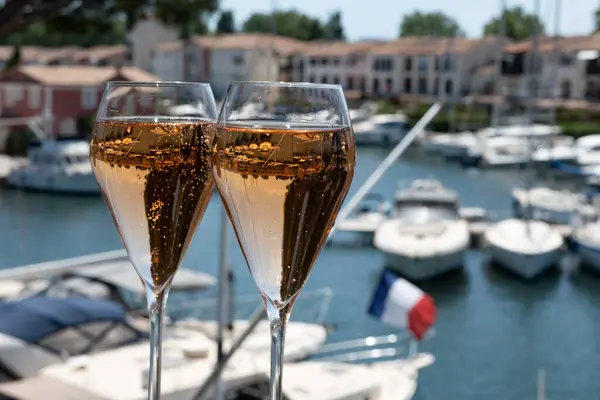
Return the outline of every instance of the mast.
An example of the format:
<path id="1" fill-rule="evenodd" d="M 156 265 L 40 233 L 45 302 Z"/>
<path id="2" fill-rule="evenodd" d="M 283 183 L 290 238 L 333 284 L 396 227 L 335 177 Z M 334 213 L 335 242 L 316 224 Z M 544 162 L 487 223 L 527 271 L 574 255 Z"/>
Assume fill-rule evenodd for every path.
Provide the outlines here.
<path id="1" fill-rule="evenodd" d="M 535 23 L 535 19 L 531 21 L 534 23 L 531 50 L 528 62 L 528 72 L 529 98 L 527 104 L 527 115 L 526 120 L 530 129 L 534 121 L 534 115 L 538 94 L 538 69 L 541 69 L 541 63 L 539 59 L 538 27 Z M 525 214 L 528 234 L 530 237 L 530 226 L 529 222 L 533 219 L 533 209 L 531 203 L 530 192 L 533 184 L 532 141 L 532 131 L 528 131 L 526 136 L 527 140 L 528 156 L 527 170 L 525 170 L 527 201 L 527 211 Z M 534 15 L 539 17 L 540 11 L 540 0 L 534 0 Z"/>
<path id="2" fill-rule="evenodd" d="M 557 97 L 556 83 L 558 74 L 558 65 L 560 57 L 559 44 L 560 38 L 559 34 L 560 30 L 561 4 L 561 0 L 554 0 L 554 35 L 553 39 L 552 62 L 552 68 L 550 76 L 550 85 L 551 89 L 550 93 L 551 107 L 551 125 L 556 125 L 556 104 L 555 104 Z M 559 92 L 560 90 L 560 84 L 559 86 Z"/>
<path id="3" fill-rule="evenodd" d="M 502 69 L 504 50 L 504 46 L 506 34 L 506 0 L 501 0 L 501 11 L 500 22 L 499 37 L 498 39 L 500 43 L 498 54 L 495 64 L 494 91 L 492 110 L 492 128 L 497 130 L 499 123 L 501 101 L 496 101 L 496 97 L 501 95 L 502 87 Z"/>
<path id="4" fill-rule="evenodd" d="M 449 126 L 451 134 L 456 132 L 456 105 L 457 97 L 455 94 L 458 86 L 452 78 L 452 84 L 450 96 L 449 121 Z M 448 61 L 450 68 L 450 73 L 453 73 L 456 66 L 453 55 L 453 49 L 455 36 L 454 34 L 449 40 L 447 45 L 446 54 L 446 60 Z M 444 90 L 446 86 L 444 82 Z M 458 83 L 459 78 L 456 83 Z"/>

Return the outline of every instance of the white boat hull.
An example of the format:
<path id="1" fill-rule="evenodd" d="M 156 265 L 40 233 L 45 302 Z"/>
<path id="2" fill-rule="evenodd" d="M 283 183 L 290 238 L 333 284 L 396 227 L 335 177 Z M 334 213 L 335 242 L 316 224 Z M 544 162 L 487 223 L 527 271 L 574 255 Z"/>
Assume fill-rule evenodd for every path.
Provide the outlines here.
<path id="1" fill-rule="evenodd" d="M 532 279 L 559 263 L 562 253 L 563 239 L 559 232 L 543 221 L 526 221 L 515 219 L 508 219 L 491 226 L 485 233 L 485 238 L 489 246 L 489 252 L 492 262 L 526 279 Z"/>
<path id="2" fill-rule="evenodd" d="M 491 258 L 493 262 L 518 275 L 528 279 L 534 278 L 553 266 L 557 265 L 561 257 L 561 250 L 557 249 L 547 252 L 535 254 L 526 254 L 515 252 L 496 246 L 490 245 L 489 248 Z"/>
<path id="3" fill-rule="evenodd" d="M 572 237 L 572 241 L 575 246 L 576 251 L 579 256 L 581 264 L 586 267 L 599 273 L 600 273 L 600 232 L 598 223 L 593 223 L 584 225 L 574 231 Z"/>
<path id="4" fill-rule="evenodd" d="M 96 180 L 91 170 L 87 173 L 81 173 L 67 174 L 62 171 L 51 168 L 46 169 L 42 168 L 26 167 L 11 171 L 8 177 L 8 185 L 26 190 L 56 193 L 87 195 L 100 195 L 100 190 Z"/>
<path id="5" fill-rule="evenodd" d="M 464 255 L 470 244 L 470 235 L 467 223 L 463 220 L 449 221 L 442 220 L 420 225 L 409 225 L 400 220 L 390 220 L 381 224 L 376 231 L 374 239 L 374 246 L 384 253 L 387 266 L 398 274 L 415 281 L 426 280 L 462 267 L 464 263 Z"/>
<path id="6" fill-rule="evenodd" d="M 465 258 L 466 248 L 457 251 L 453 253 L 434 255 L 427 257 L 411 257 L 407 255 L 387 253 L 385 255 L 386 266 L 398 274 L 411 280 L 418 281 L 430 279 L 437 276 L 442 275 L 452 270 L 463 267 Z"/>

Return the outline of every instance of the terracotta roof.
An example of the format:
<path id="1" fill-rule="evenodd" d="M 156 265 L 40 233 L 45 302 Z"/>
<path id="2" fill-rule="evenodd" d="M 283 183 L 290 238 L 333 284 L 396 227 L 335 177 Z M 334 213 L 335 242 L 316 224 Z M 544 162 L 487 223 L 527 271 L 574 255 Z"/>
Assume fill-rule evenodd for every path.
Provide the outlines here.
<path id="1" fill-rule="evenodd" d="M 483 44 L 490 44 L 499 39 L 492 37 L 487 37 L 480 39 L 452 38 L 422 37 L 405 37 L 382 44 L 372 49 L 369 53 L 379 55 L 441 55 L 445 53 L 466 53 Z"/>
<path id="2" fill-rule="evenodd" d="M 571 36 L 567 37 L 560 37 L 556 38 L 557 47 L 560 51 L 567 52 L 585 50 L 600 50 L 600 37 L 594 36 Z M 504 47 L 504 52 L 509 54 L 522 53 L 531 51 L 533 44 L 532 39 L 510 44 Z M 542 36 L 538 38 L 538 51 L 541 53 L 548 53 L 554 51 L 555 41 L 555 37 L 547 36 Z"/>
<path id="3" fill-rule="evenodd" d="M 102 45 L 84 49 L 80 49 L 73 52 L 72 57 L 73 60 L 78 61 L 86 59 L 91 59 L 95 61 L 108 59 L 112 57 L 126 54 L 128 50 L 126 45 Z"/>
<path id="4" fill-rule="evenodd" d="M 43 47 L 33 46 L 24 46 L 20 48 L 21 52 L 21 62 L 30 62 L 35 61 L 40 54 L 45 50 Z M 0 46 L 0 61 L 6 61 L 11 58 L 14 51 L 14 46 Z"/>
<path id="5" fill-rule="evenodd" d="M 374 41 L 356 42 L 330 41 L 328 42 L 313 42 L 307 45 L 302 54 L 310 56 L 343 56 L 353 54 L 358 54 L 365 53 L 369 50 L 383 43 L 379 41 Z"/>
<path id="6" fill-rule="evenodd" d="M 279 53 L 285 55 L 293 54 L 302 50 L 307 47 L 307 42 L 300 41 L 292 38 L 263 33 L 241 33 L 237 34 L 232 34 L 208 36 L 196 36 L 189 39 L 201 47 L 213 50 L 238 50 L 265 49 L 273 48 Z"/>
<path id="7" fill-rule="evenodd" d="M 160 80 L 157 77 L 136 67 L 124 67 L 120 69 L 112 67 L 76 66 L 39 66 L 23 66 L 18 68 L 17 71 L 45 85 L 54 86 L 96 86 L 115 79 L 125 79 L 131 81 L 139 81 L 152 82 Z M 11 74 L 11 70 L 5 74 Z"/>
<path id="8" fill-rule="evenodd" d="M 175 41 L 165 42 L 157 44 L 153 49 L 156 51 L 170 51 L 180 49 L 183 47 L 184 41 L 182 40 L 177 40 Z"/>

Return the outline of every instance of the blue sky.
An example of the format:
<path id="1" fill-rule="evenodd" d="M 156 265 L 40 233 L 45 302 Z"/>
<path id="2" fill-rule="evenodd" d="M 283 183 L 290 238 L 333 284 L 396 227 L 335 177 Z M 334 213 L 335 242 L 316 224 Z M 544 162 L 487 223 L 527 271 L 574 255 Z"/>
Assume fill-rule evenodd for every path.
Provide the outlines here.
<path id="1" fill-rule="evenodd" d="M 307 14 L 324 19 L 332 12 L 339 9 L 343 14 L 343 20 L 347 36 L 352 40 L 368 38 L 390 38 L 396 36 L 402 15 L 418 10 L 423 11 L 442 11 L 456 19 L 471 38 L 480 35 L 484 24 L 492 17 L 499 14 L 501 0 L 304 0 L 221 0 L 221 8 L 233 10 L 238 26 L 253 12 L 269 12 L 275 3 L 278 9 L 296 8 Z M 586 34 L 593 30 L 592 13 L 600 4 L 600 0 L 562 0 L 562 10 L 560 22 L 561 35 Z M 542 15 L 548 29 L 554 26 L 552 19 L 555 0 L 540 0 Z M 506 0 L 509 7 L 519 5 L 532 12 L 535 0 Z"/>

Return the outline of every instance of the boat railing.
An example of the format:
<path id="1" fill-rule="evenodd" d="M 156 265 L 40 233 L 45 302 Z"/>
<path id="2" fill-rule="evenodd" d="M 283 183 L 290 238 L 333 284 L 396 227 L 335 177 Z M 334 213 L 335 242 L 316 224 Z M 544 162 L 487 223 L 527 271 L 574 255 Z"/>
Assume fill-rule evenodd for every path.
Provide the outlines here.
<path id="1" fill-rule="evenodd" d="M 324 325 L 333 296 L 333 291 L 329 288 L 322 288 L 314 290 L 300 293 L 294 305 L 294 320 L 299 321 Z M 191 318 L 205 320 L 218 320 L 218 307 L 216 298 L 196 299 L 190 300 L 173 298 L 168 301 L 167 312 L 171 321 L 179 321 Z M 265 308 L 261 298 L 256 294 L 234 295 L 230 294 L 227 301 L 226 308 L 229 322 L 231 323 L 235 320 L 246 320 L 260 310 Z"/>
<path id="2" fill-rule="evenodd" d="M 379 336 L 370 336 L 359 339 L 354 339 L 340 342 L 325 344 L 318 350 L 311 355 L 311 360 L 320 361 L 345 362 L 366 362 L 384 359 L 401 358 L 409 358 L 415 356 L 418 352 L 418 347 L 419 343 L 408 331 L 400 334 L 394 334 Z M 431 331 L 425 335 L 423 340 L 427 340 L 435 335 L 435 331 Z"/>

